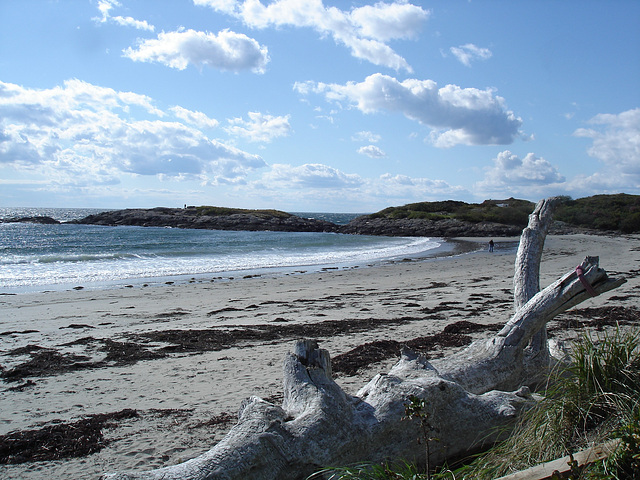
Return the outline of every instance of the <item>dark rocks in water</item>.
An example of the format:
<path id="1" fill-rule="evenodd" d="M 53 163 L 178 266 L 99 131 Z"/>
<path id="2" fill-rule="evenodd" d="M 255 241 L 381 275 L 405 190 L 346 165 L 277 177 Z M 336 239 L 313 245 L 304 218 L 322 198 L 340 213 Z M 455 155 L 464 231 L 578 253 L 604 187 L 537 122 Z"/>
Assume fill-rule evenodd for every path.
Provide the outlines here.
<path id="1" fill-rule="evenodd" d="M 272 210 L 258 210 L 224 209 L 213 207 L 191 207 L 183 209 L 158 207 L 151 209 L 129 209 L 103 212 L 70 222 L 78 224 L 146 226 L 198 229 L 261 231 L 316 232 L 337 232 L 340 228 L 332 223 L 315 219 L 307 219 L 283 212 Z"/>
<path id="2" fill-rule="evenodd" d="M 472 222 L 456 219 L 383 218 L 372 215 L 361 215 L 345 225 L 338 225 L 324 220 L 305 218 L 277 210 L 249 210 L 214 207 L 199 207 L 177 208 L 156 207 L 151 209 L 127 209 L 103 212 L 65 223 L 113 226 L 123 225 L 132 226 L 143 226 L 244 231 L 326 232 L 349 234 L 385 236 L 419 236 L 447 238 L 452 237 L 496 237 L 519 236 L 522 230 L 521 226 L 487 222 Z M 0 219 L 0 223 L 18 223 L 61 224 L 58 220 L 45 216 Z M 555 221 L 550 233 L 563 234 L 584 232 L 585 230 Z"/>
<path id="3" fill-rule="evenodd" d="M 60 224 L 61 222 L 48 216 L 28 216 L 30 217 L 10 218 L 0 219 L 0 223 L 24 223 L 47 224 Z"/>
<path id="4" fill-rule="evenodd" d="M 116 226 L 123 225 L 228 230 L 310 232 L 329 232 L 349 234 L 396 236 L 463 237 L 492 236 L 499 237 L 520 235 L 522 228 L 517 226 L 483 222 L 475 223 L 454 219 L 440 220 L 375 218 L 368 215 L 360 216 L 346 225 L 337 225 L 323 220 L 303 218 L 284 212 L 273 210 L 247 210 L 210 207 L 166 208 L 159 207 L 150 209 L 130 209 L 102 212 L 69 223 Z"/>

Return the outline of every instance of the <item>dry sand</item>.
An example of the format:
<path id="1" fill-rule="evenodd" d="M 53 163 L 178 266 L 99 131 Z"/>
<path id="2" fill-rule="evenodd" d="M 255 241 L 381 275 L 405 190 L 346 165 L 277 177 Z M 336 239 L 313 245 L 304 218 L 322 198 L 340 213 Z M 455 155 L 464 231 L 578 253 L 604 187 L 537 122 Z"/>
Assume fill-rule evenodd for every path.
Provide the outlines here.
<path id="1" fill-rule="evenodd" d="M 95 479 L 105 472 L 134 469 L 144 470 L 181 462 L 206 451 L 229 430 L 241 401 L 252 394 L 278 402 L 281 394 L 281 361 L 297 337 L 317 338 L 332 355 L 337 382 L 352 395 L 378 372 L 386 371 L 397 360 L 393 357 L 367 365 L 363 355 L 347 355 L 354 348 L 378 340 L 378 346 L 412 341 L 429 356 L 440 355 L 471 339 L 492 334 L 489 325 L 506 323 L 512 311 L 512 281 L 517 239 L 498 239 L 493 255 L 485 251 L 444 258 L 291 275 L 96 291 L 85 290 L 0 296 L 0 371 L 6 378 L 0 384 L 0 435 L 39 429 L 45 425 L 63 426 L 96 415 L 135 409 L 136 416 L 111 420 L 102 428 L 104 449 L 78 458 L 0 465 L 0 479 Z M 551 335 L 577 337 L 585 326 L 596 326 L 607 318 L 637 318 L 640 296 L 640 237 L 572 236 L 548 236 L 540 274 L 543 287 L 577 266 L 585 255 L 600 255 L 600 265 L 612 276 L 624 276 L 629 281 L 617 290 L 587 301 L 550 324 Z M 449 337 L 449 347 L 439 347 L 440 337 L 432 337 L 452 324 L 470 327 L 460 321 L 473 322 L 481 327 L 465 328 Z M 50 443 L 63 442 L 61 435 L 48 434 Z M 489 239 L 467 239 L 484 243 Z M 69 430 L 81 428 L 74 423 Z"/>

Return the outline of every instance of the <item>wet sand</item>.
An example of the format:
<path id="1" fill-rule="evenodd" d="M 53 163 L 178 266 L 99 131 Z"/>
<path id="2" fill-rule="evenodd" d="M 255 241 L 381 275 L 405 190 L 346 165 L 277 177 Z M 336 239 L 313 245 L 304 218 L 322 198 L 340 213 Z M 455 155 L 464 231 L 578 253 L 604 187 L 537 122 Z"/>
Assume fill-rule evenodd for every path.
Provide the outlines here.
<path id="1" fill-rule="evenodd" d="M 0 479 L 65 478 L 94 479 L 106 472 L 134 469 L 144 470 L 181 462 L 210 449 L 235 422 L 235 414 L 243 399 L 254 394 L 278 403 L 281 397 L 281 362 L 297 338 L 315 338 L 330 352 L 335 379 L 351 395 L 377 373 L 389 370 L 404 344 L 433 358 L 464 346 L 474 339 L 491 335 L 512 314 L 512 281 L 516 239 L 496 239 L 495 253 L 481 252 L 427 260 L 408 260 L 382 266 L 328 269 L 315 273 L 240 278 L 230 281 L 213 281 L 95 291 L 81 290 L 0 296 L 0 436 Z M 547 238 L 540 277 L 543 287 L 574 268 L 587 255 L 600 255 L 600 265 L 612 276 L 624 276 L 628 281 L 622 288 L 589 300 L 549 324 L 550 336 L 576 338 L 586 329 L 598 330 L 621 322 L 636 329 L 640 321 L 640 237 L 570 235 Z M 467 239 L 485 245 L 488 239 Z"/>

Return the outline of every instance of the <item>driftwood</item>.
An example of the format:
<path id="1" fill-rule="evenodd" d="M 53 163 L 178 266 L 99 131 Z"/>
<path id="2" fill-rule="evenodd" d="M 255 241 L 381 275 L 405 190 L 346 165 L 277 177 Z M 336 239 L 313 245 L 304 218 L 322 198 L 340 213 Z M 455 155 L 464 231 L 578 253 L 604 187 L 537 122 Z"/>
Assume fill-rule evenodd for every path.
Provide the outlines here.
<path id="1" fill-rule="evenodd" d="M 611 456 L 617 449 L 621 442 L 620 438 L 598 445 L 592 446 L 570 455 L 565 456 L 530 468 L 501 477 L 494 480 L 546 480 L 552 478 L 555 473 L 557 478 L 570 478 L 573 461 L 580 468 Z"/>
<path id="2" fill-rule="evenodd" d="M 191 480 L 302 479 L 322 467 L 401 458 L 425 464 L 425 448 L 416 442 L 418 427 L 417 422 L 401 421 L 409 398 L 415 396 L 425 400 L 431 423 L 441 441 L 431 444 L 430 462 L 434 464 L 481 448 L 497 440 L 501 426 L 509 424 L 520 411 L 536 401 L 528 387 L 537 383 L 550 362 L 545 327 L 550 319 L 597 293 L 602 293 L 620 286 L 625 280 L 608 279 L 605 271 L 599 268 L 597 257 L 586 257 L 579 270 L 570 272 L 539 292 L 539 266 L 544 242 L 556 199 L 540 201 L 530 218 L 529 225 L 523 232 L 515 266 L 514 287 L 515 314 L 493 338 L 476 342 L 457 354 L 431 363 L 409 350 L 404 350 L 398 363 L 386 374 L 378 374 L 354 396 L 347 395 L 332 378 L 330 356 L 313 340 L 300 340 L 284 361 L 284 399 L 281 407 L 255 397 L 245 400 L 240 409 L 238 422 L 222 440 L 205 454 L 181 464 L 146 472 L 127 472 L 105 475 L 108 480 Z"/>

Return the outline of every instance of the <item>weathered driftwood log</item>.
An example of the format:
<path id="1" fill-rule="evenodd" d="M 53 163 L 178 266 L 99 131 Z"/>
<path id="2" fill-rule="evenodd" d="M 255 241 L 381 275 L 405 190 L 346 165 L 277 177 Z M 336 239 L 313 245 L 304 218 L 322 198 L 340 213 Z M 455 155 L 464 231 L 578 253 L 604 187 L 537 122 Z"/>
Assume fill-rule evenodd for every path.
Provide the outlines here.
<path id="1" fill-rule="evenodd" d="M 621 285 L 625 281 L 609 279 L 595 257 L 586 257 L 579 272 L 572 271 L 539 293 L 539 265 L 544 241 L 555 201 L 551 199 L 538 204 L 523 235 L 517 256 L 514 293 L 516 312 L 495 337 L 476 342 L 456 355 L 430 363 L 409 350 L 403 351 L 399 362 L 386 374 L 377 375 L 354 396 L 347 395 L 332 378 L 329 354 L 313 340 L 299 340 L 284 362 L 284 400 L 281 407 L 255 397 L 250 398 L 241 405 L 238 422 L 222 440 L 205 454 L 181 464 L 147 472 L 126 472 L 107 475 L 108 480 L 231 480 L 302 479 L 320 467 L 344 465 L 365 460 L 376 461 L 402 458 L 425 463 L 424 447 L 417 444 L 417 424 L 402 420 L 409 397 L 415 396 L 426 400 L 431 423 L 438 431 L 440 441 L 431 445 L 431 463 L 437 463 L 482 447 L 498 438 L 499 427 L 507 424 L 524 408 L 535 401 L 526 385 L 535 383 L 530 362 L 539 370 L 542 361 L 549 360 L 544 331 L 546 323 L 555 316 L 590 297 L 587 287 L 592 286 L 595 292 L 602 293 Z"/>
<path id="2" fill-rule="evenodd" d="M 540 201 L 529 218 L 529 224 L 522 232 L 514 269 L 514 308 L 516 312 L 528 302 L 540 290 L 539 269 L 543 251 L 544 242 L 550 226 L 553 212 L 559 200 L 558 196 L 550 199 Z M 550 362 L 550 355 L 546 327 L 544 327 L 533 336 L 522 357 L 526 371 L 523 378 L 530 379 L 532 385 L 545 374 Z"/>

